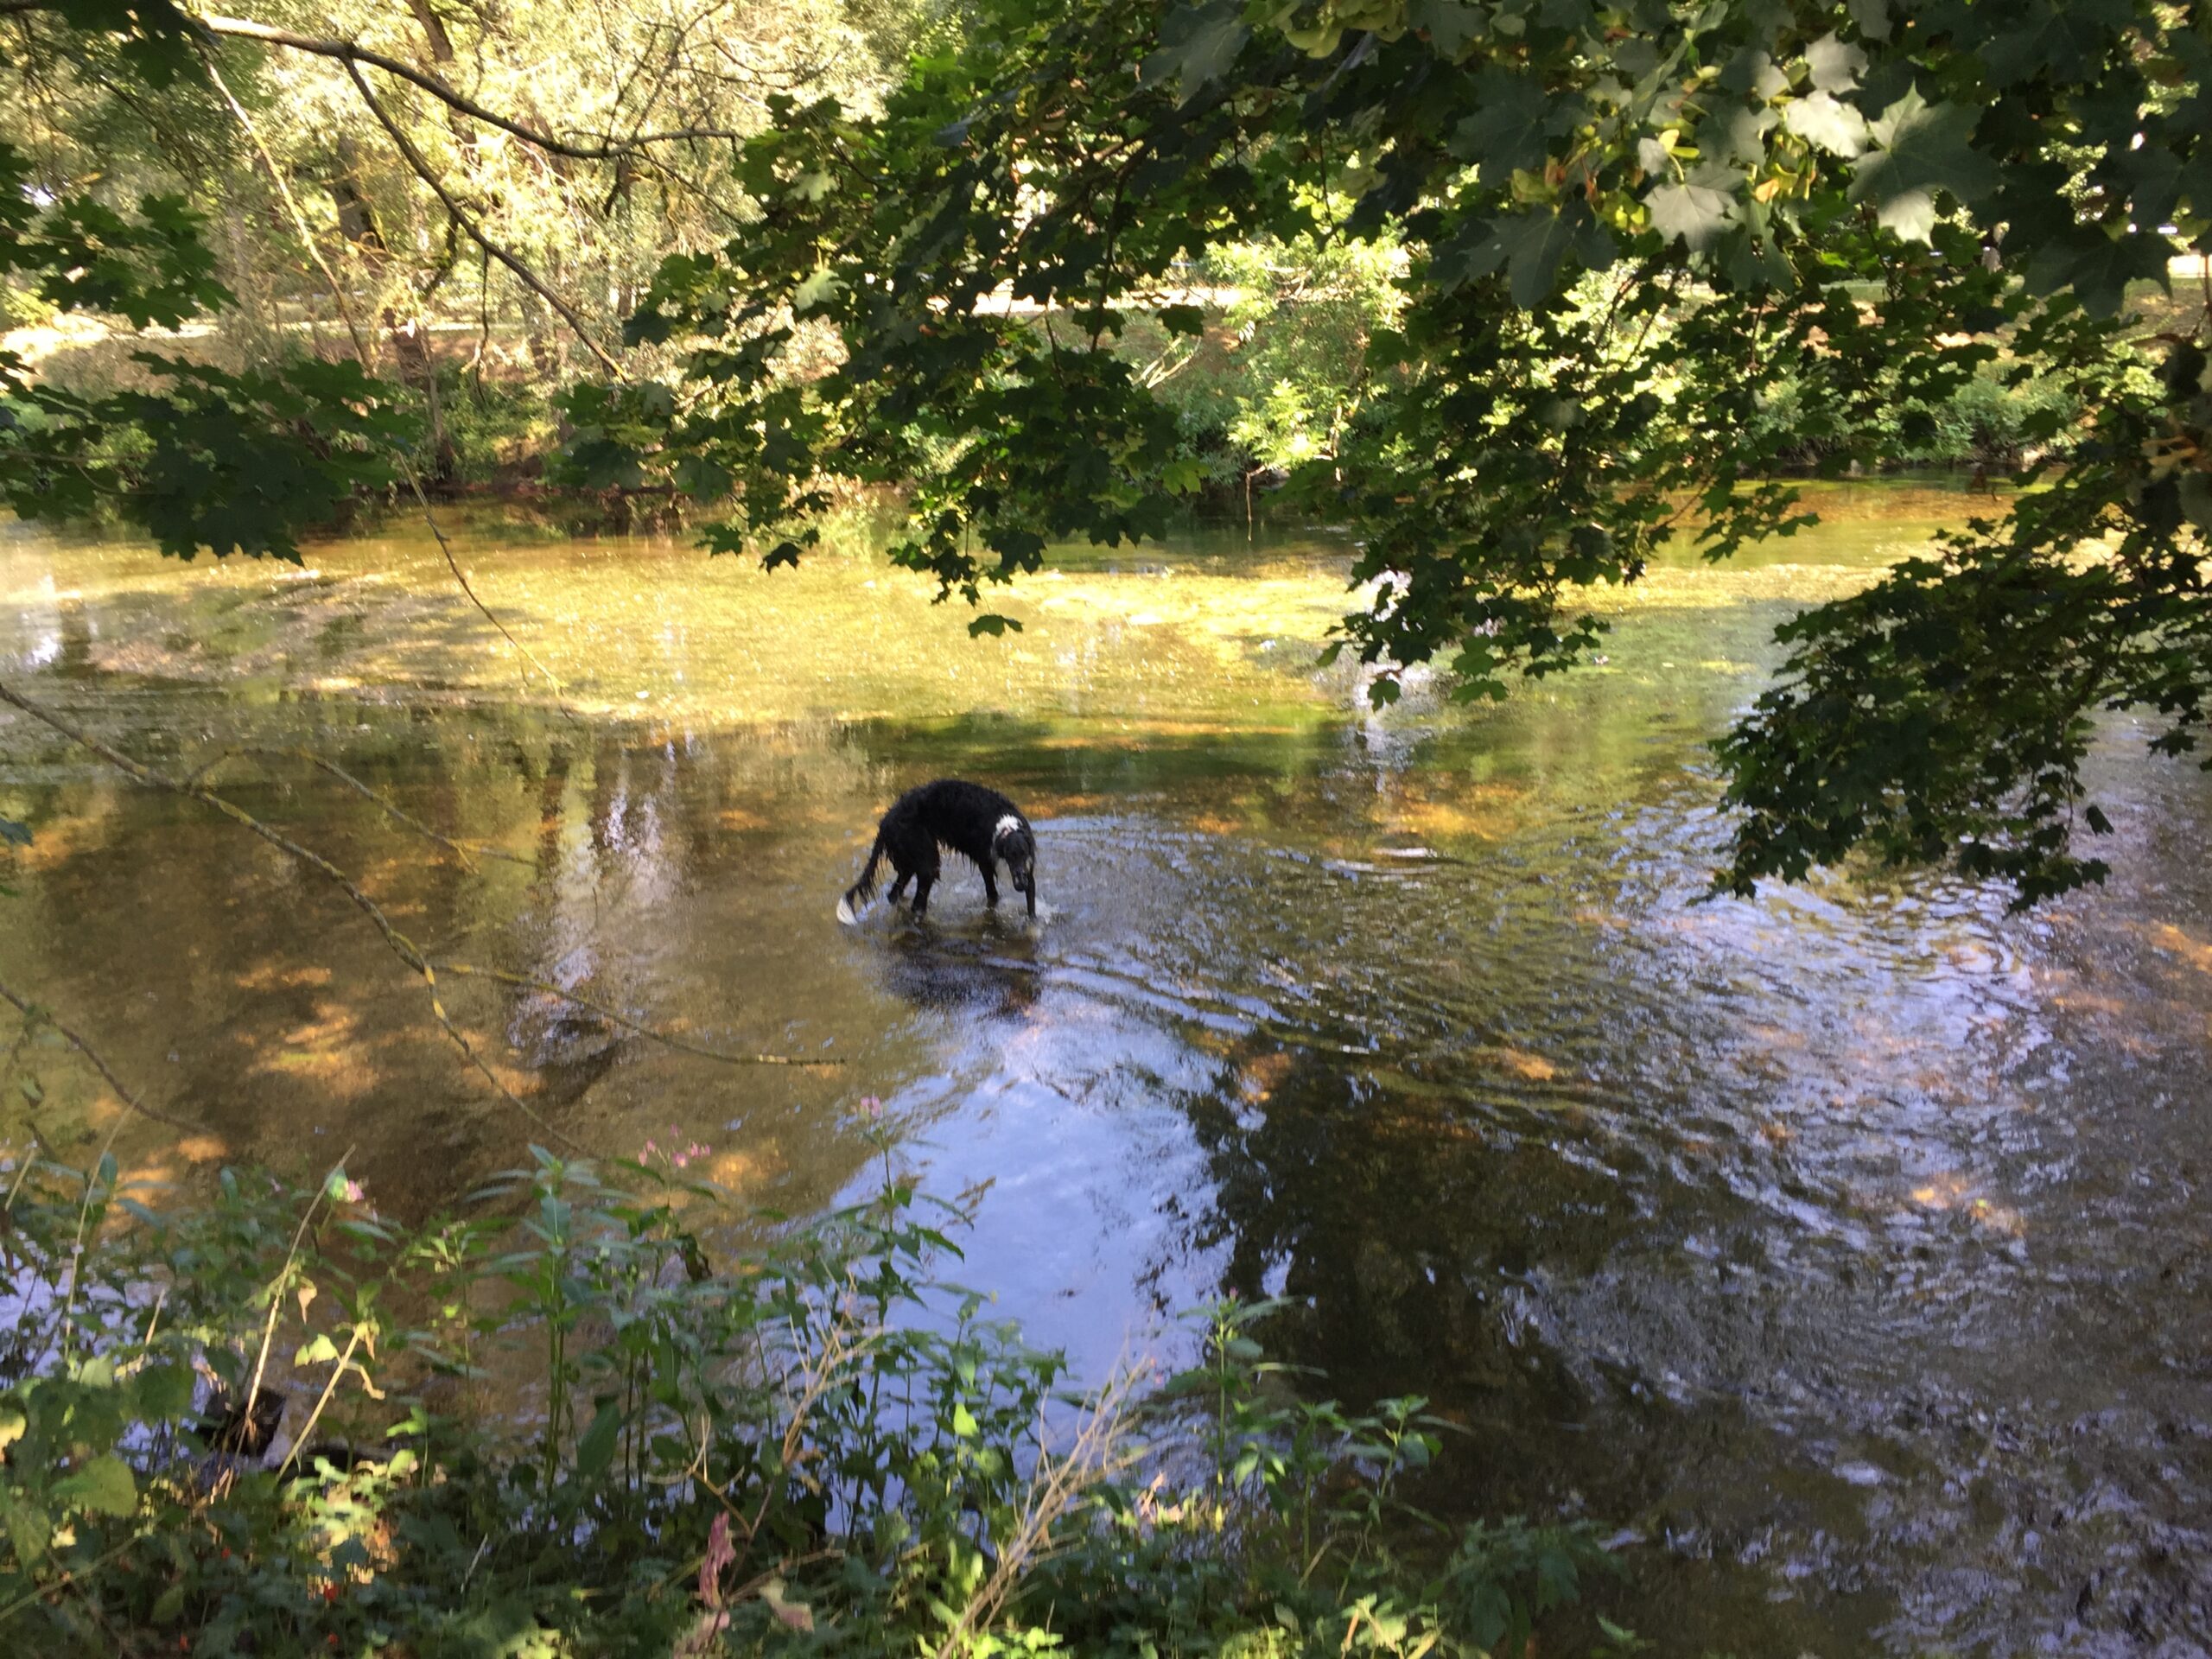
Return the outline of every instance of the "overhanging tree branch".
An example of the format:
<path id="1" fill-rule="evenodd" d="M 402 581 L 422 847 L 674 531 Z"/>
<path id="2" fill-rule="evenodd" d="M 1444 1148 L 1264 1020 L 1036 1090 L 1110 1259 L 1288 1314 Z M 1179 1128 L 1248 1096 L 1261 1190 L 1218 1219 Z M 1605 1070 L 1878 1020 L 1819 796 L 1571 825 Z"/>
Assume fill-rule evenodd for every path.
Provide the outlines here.
<path id="1" fill-rule="evenodd" d="M 707 129 L 646 135 L 589 145 L 572 143 L 498 112 L 464 94 L 437 76 L 351 41 L 306 35 L 247 20 L 221 16 L 193 17 L 194 24 L 210 35 L 256 41 L 264 45 L 331 59 L 353 71 L 358 65 L 369 65 L 414 86 L 461 113 L 499 129 L 534 147 L 577 161 L 610 160 L 652 143 L 683 138 L 737 138 L 744 135 Z M 51 0 L 0 0 L 0 13 L 47 9 Z"/>
<path id="2" fill-rule="evenodd" d="M 490 256 L 502 264 L 559 315 L 611 376 L 626 378 L 620 364 L 592 334 L 580 316 L 517 256 L 493 240 L 465 211 L 423 155 L 380 104 L 357 63 L 348 59 L 344 66 L 367 107 L 392 140 L 416 175 L 432 190 L 461 228 Z"/>

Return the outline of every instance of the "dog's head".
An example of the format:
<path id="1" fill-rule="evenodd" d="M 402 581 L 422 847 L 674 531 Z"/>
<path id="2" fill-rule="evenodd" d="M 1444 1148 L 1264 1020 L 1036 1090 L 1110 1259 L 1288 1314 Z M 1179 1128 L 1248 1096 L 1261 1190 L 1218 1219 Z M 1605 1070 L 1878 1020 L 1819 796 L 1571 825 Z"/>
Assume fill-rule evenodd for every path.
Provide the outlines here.
<path id="1" fill-rule="evenodd" d="M 1017 892 L 1033 897 L 1035 882 L 1035 843 L 1030 827 L 1018 816 L 1008 812 L 999 819 L 993 831 L 992 855 L 1008 868 L 1012 885 Z"/>

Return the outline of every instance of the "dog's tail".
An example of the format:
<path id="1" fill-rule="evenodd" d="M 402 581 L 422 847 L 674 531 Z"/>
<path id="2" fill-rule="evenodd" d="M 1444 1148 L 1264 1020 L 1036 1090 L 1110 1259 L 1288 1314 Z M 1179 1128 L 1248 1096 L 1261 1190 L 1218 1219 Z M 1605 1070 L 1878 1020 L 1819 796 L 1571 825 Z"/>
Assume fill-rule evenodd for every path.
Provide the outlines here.
<path id="1" fill-rule="evenodd" d="M 874 898 L 876 873 L 885 851 L 882 836 L 880 830 L 868 860 L 856 882 L 843 893 L 837 906 L 837 918 L 842 924 L 852 925 L 857 922 L 856 906 L 865 906 Z"/>

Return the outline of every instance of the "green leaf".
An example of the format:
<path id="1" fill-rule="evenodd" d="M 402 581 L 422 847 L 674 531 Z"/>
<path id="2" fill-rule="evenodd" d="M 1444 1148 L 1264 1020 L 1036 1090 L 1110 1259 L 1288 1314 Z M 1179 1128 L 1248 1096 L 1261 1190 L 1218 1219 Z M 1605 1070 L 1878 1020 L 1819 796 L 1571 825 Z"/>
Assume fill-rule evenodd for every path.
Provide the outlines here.
<path id="1" fill-rule="evenodd" d="M 1804 51 L 1813 86 L 1820 92 L 1832 93 L 1848 90 L 1857 86 L 1868 63 L 1867 54 L 1860 48 L 1843 42 L 1837 35 L 1832 33 L 1810 44 Z"/>
<path id="2" fill-rule="evenodd" d="M 1888 0 L 1847 0 L 1847 10 L 1862 35 L 1872 41 L 1886 41 L 1891 33 Z"/>
<path id="3" fill-rule="evenodd" d="M 1499 219 L 1491 226 L 1496 243 L 1505 251 L 1510 292 L 1516 306 L 1532 308 L 1554 291 L 1562 265 L 1571 252 L 1584 265 L 1596 269 L 1611 261 L 1612 251 L 1611 239 L 1596 222 L 1586 204 L 1577 197 L 1556 212 L 1537 212 Z"/>
<path id="4" fill-rule="evenodd" d="M 1848 160 L 1864 153 L 1870 137 L 1869 125 L 1859 110 L 1834 98 L 1828 92 L 1821 91 L 1789 102 L 1781 107 L 1782 124 L 1792 134 L 1828 153 Z"/>
<path id="5" fill-rule="evenodd" d="M 2201 530 L 2212 531 L 2212 474 L 2192 469 L 2181 475 L 2178 486 L 2178 497 L 2183 514 Z"/>
<path id="6" fill-rule="evenodd" d="M 729 470 L 711 458 L 694 453 L 680 455 L 671 475 L 677 488 L 696 502 L 705 504 L 716 499 L 730 492 L 734 480 Z"/>
<path id="7" fill-rule="evenodd" d="M 340 1351 L 328 1333 L 319 1333 L 309 1342 L 301 1346 L 295 1354 L 294 1365 L 298 1366 L 334 1361 L 340 1357 Z"/>
<path id="8" fill-rule="evenodd" d="M 0 1525 L 3 1525 L 14 1547 L 20 1567 L 26 1568 L 45 1558 L 51 1539 L 53 1523 L 46 1512 L 16 1490 L 0 1484 Z"/>
<path id="9" fill-rule="evenodd" d="M 847 289 L 849 285 L 830 269 L 824 267 L 815 270 L 793 292 L 791 300 L 791 308 L 794 315 L 800 315 L 829 304 Z"/>
<path id="10" fill-rule="evenodd" d="M 190 1408 L 194 1389 L 194 1376 L 189 1367 L 181 1364 L 152 1365 L 137 1374 L 134 1381 L 139 1410 L 149 1419 L 157 1422 L 179 1420 Z"/>
<path id="11" fill-rule="evenodd" d="M 577 1477 L 586 1480 L 596 1479 L 611 1464 L 623 1421 L 619 1402 L 610 1399 L 600 1406 L 592 1421 L 578 1442 L 575 1463 Z"/>
<path id="12" fill-rule="evenodd" d="M 125 1462 L 111 1452 L 93 1459 L 82 1468 L 56 1484 L 53 1490 L 57 1498 L 92 1512 L 120 1517 L 130 1516 L 137 1507 L 137 1493 L 132 1472 Z"/>
<path id="13" fill-rule="evenodd" d="M 956 1436 L 962 1439 L 973 1439 L 979 1432 L 979 1425 L 965 1404 L 956 1402 L 951 1419 L 951 1430 Z"/>
<path id="14" fill-rule="evenodd" d="M 1976 50 L 1993 86 L 2004 89 L 2047 69 L 2066 78 L 2079 75 L 2100 62 L 2111 39 L 2131 24 L 2133 7 L 2125 0 L 2038 0 L 2024 15 L 1993 31 Z"/>
<path id="15" fill-rule="evenodd" d="M 1546 156 L 1545 124 L 1554 105 L 1536 78 L 1492 67 L 1476 75 L 1473 88 L 1474 111 L 1458 124 L 1446 146 L 1456 157 L 1478 165 L 1479 182 L 1491 187 L 1503 184 L 1515 170 L 1541 168 Z"/>
<path id="16" fill-rule="evenodd" d="M 1145 60 L 1139 75 L 1143 84 L 1154 86 L 1172 80 L 1179 89 L 1178 103 L 1185 103 L 1205 86 L 1225 77 L 1251 35 L 1243 21 L 1242 0 L 1211 0 L 1205 5 L 1179 5 L 1161 23 L 1159 48 Z"/>
<path id="17" fill-rule="evenodd" d="M 1181 457 L 1168 462 L 1161 470 L 1161 486 L 1174 493 L 1189 493 L 1197 491 L 1204 483 L 1207 471 L 1206 461 L 1198 457 Z"/>
<path id="18" fill-rule="evenodd" d="M 984 635 L 1001 636 L 1009 632 L 1019 632 L 1023 631 L 1022 625 L 1018 620 L 1001 614 L 986 613 L 973 619 L 968 625 L 968 631 L 971 638 Z"/>
<path id="19" fill-rule="evenodd" d="M 1460 0 L 1412 0 L 1407 10 L 1407 20 L 1411 27 L 1423 35 L 1435 52 L 1457 62 L 1465 55 L 1468 48 L 1482 35 L 1486 20 L 1482 10 Z"/>
<path id="20" fill-rule="evenodd" d="M 1873 203 L 1880 223 L 1907 240 L 1930 241 L 1936 216 L 1935 193 L 1944 190 L 1967 204 L 1979 200 L 1994 188 L 1999 176 L 1994 162 L 1973 149 L 1969 139 L 1980 117 L 1975 109 L 1955 104 L 1929 105 L 1915 87 L 1891 105 L 1869 126 L 1876 148 L 1857 163 L 1847 196 L 1851 201 Z"/>
<path id="21" fill-rule="evenodd" d="M 2115 234 L 2098 226 L 2082 226 L 2073 238 L 2039 249 L 2030 259 L 2025 278 L 2031 289 L 2044 296 L 2070 289 L 2091 316 L 2109 317 L 2118 313 L 2129 284 L 2137 281 L 2168 282 L 2171 246 L 2162 236 L 2121 230 Z"/>
<path id="22" fill-rule="evenodd" d="M 1644 199 L 1655 228 L 1669 239 L 1679 238 L 1694 251 L 1701 251 L 1733 222 L 1733 205 L 1730 197 L 1719 190 L 1688 183 L 1662 185 L 1649 193 Z"/>

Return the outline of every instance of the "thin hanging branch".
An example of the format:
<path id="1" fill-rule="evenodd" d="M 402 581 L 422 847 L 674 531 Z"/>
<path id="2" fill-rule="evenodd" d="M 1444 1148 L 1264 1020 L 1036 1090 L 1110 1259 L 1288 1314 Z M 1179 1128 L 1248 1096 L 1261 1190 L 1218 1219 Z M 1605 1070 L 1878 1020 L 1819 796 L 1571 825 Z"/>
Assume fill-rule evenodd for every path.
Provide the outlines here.
<path id="1" fill-rule="evenodd" d="M 375 369 L 369 341 L 355 315 L 344 284 L 327 259 L 287 181 L 248 113 L 222 79 L 211 54 L 202 45 L 200 54 L 213 85 L 221 95 L 252 146 L 265 174 L 288 212 L 306 253 L 324 277 L 353 341 L 357 359 L 364 372 L 373 375 Z"/>
<path id="2" fill-rule="evenodd" d="M 71 721 L 4 684 L 0 684 L 0 702 L 16 708 L 141 783 L 198 801 L 218 811 L 336 886 L 366 916 L 394 954 L 423 981 L 435 1020 L 469 1063 L 509 1104 L 543 1132 L 577 1153 L 589 1150 L 532 1109 L 499 1077 L 444 1008 L 434 968 L 425 955 L 351 878 L 327 859 L 294 841 L 225 798 L 142 764 L 88 734 Z"/>
<path id="3" fill-rule="evenodd" d="M 264 170 L 287 209 L 304 251 L 323 275 L 352 339 L 357 357 L 365 372 L 375 372 L 367 338 L 356 318 L 343 284 L 325 256 L 291 190 L 248 113 L 223 81 L 208 52 L 200 51 L 210 78 L 253 146 Z M 397 458 L 454 580 L 475 609 L 503 636 L 526 664 L 545 676 L 557 697 L 565 695 L 559 678 L 523 645 L 476 593 L 461 567 L 433 512 L 416 468 L 404 454 Z M 480 235 L 476 238 L 488 258 L 493 251 L 492 244 Z M 467 225 L 455 208 L 451 222 Z M 397 137 L 397 129 L 385 121 L 386 129 Z"/>
<path id="4" fill-rule="evenodd" d="M 90 1064 L 126 1107 L 128 1113 L 134 1113 L 188 1133 L 203 1133 L 203 1127 L 151 1106 L 128 1087 L 102 1055 L 84 1037 L 57 1018 L 50 1009 L 32 1001 L 4 982 L 0 982 L 0 999 L 16 1007 L 28 1020 L 44 1024 L 62 1038 Z"/>
<path id="5" fill-rule="evenodd" d="M 480 841 L 464 842 L 449 837 L 414 818 L 372 788 L 333 762 L 304 748 L 286 751 L 346 785 L 399 823 L 452 850 L 466 869 L 476 873 L 472 855 L 489 857 L 531 867 L 534 860 Z"/>
<path id="6" fill-rule="evenodd" d="M 403 455 L 399 463 L 427 524 L 456 582 L 474 607 L 497 630 L 528 665 L 537 670 L 549 682 L 556 698 L 565 697 L 565 690 L 558 677 L 518 639 L 476 594 L 435 517 L 416 469 Z M 575 718 L 570 711 L 563 707 L 560 711 L 567 718 Z"/>

